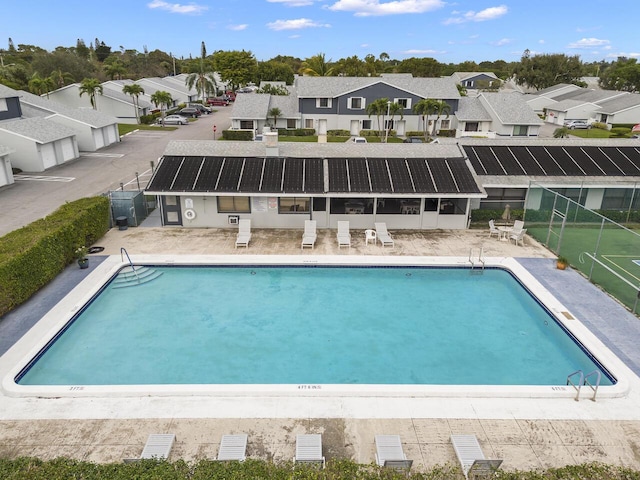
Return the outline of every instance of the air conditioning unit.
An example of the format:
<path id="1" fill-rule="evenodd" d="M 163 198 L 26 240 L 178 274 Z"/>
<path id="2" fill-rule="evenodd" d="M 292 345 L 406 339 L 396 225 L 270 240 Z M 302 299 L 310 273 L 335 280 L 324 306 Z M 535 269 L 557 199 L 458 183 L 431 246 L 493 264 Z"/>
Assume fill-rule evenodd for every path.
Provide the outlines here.
<path id="1" fill-rule="evenodd" d="M 232 225 L 237 225 L 239 222 L 239 216 L 228 216 L 228 223 Z"/>

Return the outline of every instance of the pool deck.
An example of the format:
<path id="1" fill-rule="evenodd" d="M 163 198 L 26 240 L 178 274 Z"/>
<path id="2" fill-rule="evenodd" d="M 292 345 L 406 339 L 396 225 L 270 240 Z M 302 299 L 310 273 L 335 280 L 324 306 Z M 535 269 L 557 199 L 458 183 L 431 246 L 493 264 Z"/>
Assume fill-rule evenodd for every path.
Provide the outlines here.
<path id="1" fill-rule="evenodd" d="M 640 380 L 633 378 L 630 393 L 624 398 L 601 398 L 592 403 L 584 390 L 579 403 L 571 399 L 507 398 L 352 398 L 305 396 L 300 398 L 191 396 L 118 398 L 13 398 L 0 394 L 0 457 L 34 456 L 46 459 L 63 456 L 98 462 L 116 462 L 139 455 L 149 433 L 176 433 L 177 439 L 170 458 L 190 460 L 215 457 L 222 434 L 249 433 L 248 457 L 275 460 L 293 459 L 296 433 L 322 433 L 326 459 L 349 458 L 362 463 L 374 462 L 374 434 L 400 434 L 407 457 L 414 460 L 414 470 L 458 462 L 448 437 L 456 433 L 476 433 L 487 457 L 504 459 L 503 469 L 535 469 L 595 461 L 640 468 Z M 487 231 L 446 231 L 394 232 L 395 249 L 365 244 L 363 232 L 352 231 L 352 249 L 337 249 L 334 230 L 320 230 L 315 250 L 300 250 L 301 230 L 254 230 L 249 249 L 234 249 L 235 231 L 211 229 L 195 230 L 153 227 L 153 217 L 143 226 L 121 231 L 113 228 L 98 244 L 106 249 L 98 256 L 93 256 L 89 270 L 70 267 L 26 304 L 0 319 L 0 354 L 4 354 L 45 313 L 97 267 L 106 255 L 120 255 L 121 246 L 132 256 L 143 254 L 180 255 L 234 255 L 389 256 L 468 256 L 470 248 L 484 248 L 484 256 L 515 257 L 528 271 L 578 318 L 636 374 L 640 372 L 640 321 L 574 271 L 559 271 L 554 268 L 553 255 L 528 238 L 525 248 L 490 238 Z"/>

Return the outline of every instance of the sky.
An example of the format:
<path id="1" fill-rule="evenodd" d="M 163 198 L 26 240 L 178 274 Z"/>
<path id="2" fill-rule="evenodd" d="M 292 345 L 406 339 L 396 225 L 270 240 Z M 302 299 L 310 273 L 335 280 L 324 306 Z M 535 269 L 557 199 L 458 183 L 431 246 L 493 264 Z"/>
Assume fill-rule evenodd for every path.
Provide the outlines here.
<path id="1" fill-rule="evenodd" d="M 218 50 L 243 50 L 252 52 L 258 61 L 266 61 L 278 55 L 298 57 L 303 60 L 322 52 L 329 62 L 348 57 L 387 54 L 392 59 L 401 60 L 412 57 L 431 57 L 442 63 L 459 63 L 465 61 L 518 61 L 527 48 L 532 54 L 554 54 L 579 55 L 583 62 L 604 60 L 613 61 L 619 56 L 640 57 L 640 36 L 637 32 L 637 15 L 613 7 L 609 8 L 602 1 L 538 0 L 534 2 L 522 0 L 465 0 L 449 2 L 441 0 L 196 0 L 179 3 L 168 0 L 112 0 L 103 2 L 34 0 L 0 0 L 5 38 L 0 38 L 0 48 L 7 48 L 10 37 L 15 45 L 26 44 L 52 50 L 58 46 L 71 47 L 81 38 L 88 47 L 97 38 L 114 50 L 162 50 L 179 58 L 200 57 L 201 41 L 205 42 L 208 54 Z"/>

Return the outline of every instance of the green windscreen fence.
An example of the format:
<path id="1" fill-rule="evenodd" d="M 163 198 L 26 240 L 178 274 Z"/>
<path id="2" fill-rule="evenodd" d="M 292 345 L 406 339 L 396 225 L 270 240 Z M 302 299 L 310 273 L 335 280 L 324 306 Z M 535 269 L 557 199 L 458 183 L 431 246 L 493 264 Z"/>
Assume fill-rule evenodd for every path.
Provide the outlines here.
<path id="1" fill-rule="evenodd" d="M 524 216 L 528 233 L 556 254 L 567 258 L 573 268 L 580 270 L 588 278 L 637 314 L 640 309 L 640 231 L 628 228 L 598 213 L 583 206 L 575 200 L 541 186 L 532 185 L 527 196 Z M 633 201 L 627 209 L 621 209 L 615 212 L 626 219 L 633 217 L 631 208 Z M 640 189 L 635 191 L 640 196 Z"/>

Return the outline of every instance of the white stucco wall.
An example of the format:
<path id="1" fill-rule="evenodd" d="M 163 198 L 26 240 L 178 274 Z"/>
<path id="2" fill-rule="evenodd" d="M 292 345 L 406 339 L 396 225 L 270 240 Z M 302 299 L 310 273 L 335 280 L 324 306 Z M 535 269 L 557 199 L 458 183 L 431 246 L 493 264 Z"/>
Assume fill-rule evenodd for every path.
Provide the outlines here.
<path id="1" fill-rule="evenodd" d="M 14 178 L 12 172 L 12 166 L 10 160 L 9 153 L 0 155 L 0 187 L 14 183 Z"/>

